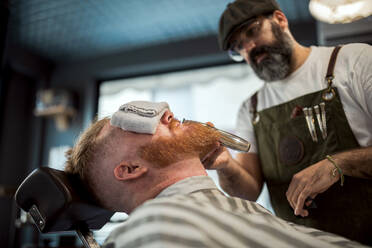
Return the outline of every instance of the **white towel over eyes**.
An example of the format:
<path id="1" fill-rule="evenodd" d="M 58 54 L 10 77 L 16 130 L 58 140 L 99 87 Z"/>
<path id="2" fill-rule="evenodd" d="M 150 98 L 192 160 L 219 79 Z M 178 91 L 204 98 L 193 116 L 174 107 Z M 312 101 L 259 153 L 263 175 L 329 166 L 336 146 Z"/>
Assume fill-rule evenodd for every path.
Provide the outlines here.
<path id="1" fill-rule="evenodd" d="M 169 109 L 168 103 L 164 102 L 133 101 L 120 106 L 119 110 L 114 113 L 111 119 L 111 125 L 116 126 L 126 131 L 149 134 L 154 134 L 162 116 L 163 116 L 164 112 Z"/>

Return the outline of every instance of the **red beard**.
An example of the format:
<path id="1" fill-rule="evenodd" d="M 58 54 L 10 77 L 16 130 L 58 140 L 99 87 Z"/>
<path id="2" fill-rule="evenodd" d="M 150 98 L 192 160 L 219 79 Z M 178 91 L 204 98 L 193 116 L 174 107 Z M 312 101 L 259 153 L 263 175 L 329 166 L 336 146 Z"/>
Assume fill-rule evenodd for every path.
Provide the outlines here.
<path id="1" fill-rule="evenodd" d="M 207 154 L 215 148 L 220 135 L 216 130 L 201 125 L 196 123 L 184 124 L 189 126 L 181 135 L 174 136 L 170 138 L 166 137 L 161 137 L 147 145 L 144 146 L 139 149 L 139 155 L 144 159 L 158 166 L 163 167 L 182 160 L 194 157 L 204 158 Z M 173 119 L 169 126 L 172 131 L 176 128 L 177 121 Z"/>

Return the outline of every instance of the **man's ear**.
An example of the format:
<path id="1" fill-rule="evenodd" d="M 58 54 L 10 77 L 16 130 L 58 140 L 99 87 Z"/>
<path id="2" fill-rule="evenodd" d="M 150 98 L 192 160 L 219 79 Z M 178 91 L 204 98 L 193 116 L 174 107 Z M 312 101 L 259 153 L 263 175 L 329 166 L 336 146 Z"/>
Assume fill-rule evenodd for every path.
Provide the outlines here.
<path id="1" fill-rule="evenodd" d="M 273 12 L 273 16 L 278 23 L 282 29 L 288 28 L 288 21 L 285 15 L 282 11 L 276 10 Z"/>
<path id="2" fill-rule="evenodd" d="M 140 164 L 135 164 L 126 162 L 122 162 L 114 168 L 114 175 L 116 179 L 121 181 L 125 180 L 129 180 L 138 178 L 145 174 L 148 170 L 148 168 Z"/>

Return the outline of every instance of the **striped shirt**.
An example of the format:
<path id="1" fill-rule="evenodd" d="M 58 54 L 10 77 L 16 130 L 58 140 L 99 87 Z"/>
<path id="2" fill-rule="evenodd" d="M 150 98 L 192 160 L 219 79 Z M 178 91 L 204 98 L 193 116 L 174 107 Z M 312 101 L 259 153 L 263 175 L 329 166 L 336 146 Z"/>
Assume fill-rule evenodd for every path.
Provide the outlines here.
<path id="1" fill-rule="evenodd" d="M 285 221 L 273 215 L 257 203 L 233 197 L 228 197 L 218 190 L 212 179 L 206 176 L 195 176 L 180 181 L 163 190 L 155 199 L 151 199 L 135 209 L 124 223 L 110 233 L 104 244 L 105 248 L 141 248 L 170 247 L 174 248 L 199 247 L 253 247 L 258 248 L 271 247 L 363 247 L 362 245 L 339 236 L 319 230 L 298 225 Z"/>

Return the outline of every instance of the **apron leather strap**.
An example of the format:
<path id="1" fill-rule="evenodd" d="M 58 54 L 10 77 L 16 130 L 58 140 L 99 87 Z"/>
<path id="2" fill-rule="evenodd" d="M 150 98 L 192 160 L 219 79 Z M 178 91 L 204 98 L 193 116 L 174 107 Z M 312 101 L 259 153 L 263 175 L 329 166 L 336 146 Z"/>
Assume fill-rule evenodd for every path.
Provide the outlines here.
<path id="1" fill-rule="evenodd" d="M 251 98 L 251 106 L 249 110 L 249 111 L 251 114 L 252 118 L 251 120 L 253 125 L 254 125 L 258 122 L 259 118 L 257 111 L 257 91 L 256 94 L 255 92 Z"/>
<path id="2" fill-rule="evenodd" d="M 338 53 L 342 46 L 336 46 L 332 52 L 329 62 L 327 70 L 327 75 L 326 73 L 325 79 L 327 83 L 327 87 L 325 91 L 323 92 L 322 96 L 323 100 L 327 101 L 331 101 L 335 96 L 336 94 L 333 88 L 332 87 L 334 76 L 334 69 Z"/>
<path id="3" fill-rule="evenodd" d="M 257 92 L 251 97 L 250 102 L 251 100 L 251 107 L 250 112 L 254 114 L 257 113 Z"/>
<path id="4" fill-rule="evenodd" d="M 331 55 L 330 60 L 328 66 L 326 77 L 325 76 L 327 83 L 328 81 L 328 87 L 331 87 L 332 81 L 334 77 L 334 69 L 338 53 L 342 46 L 336 46 L 333 51 Z"/>

